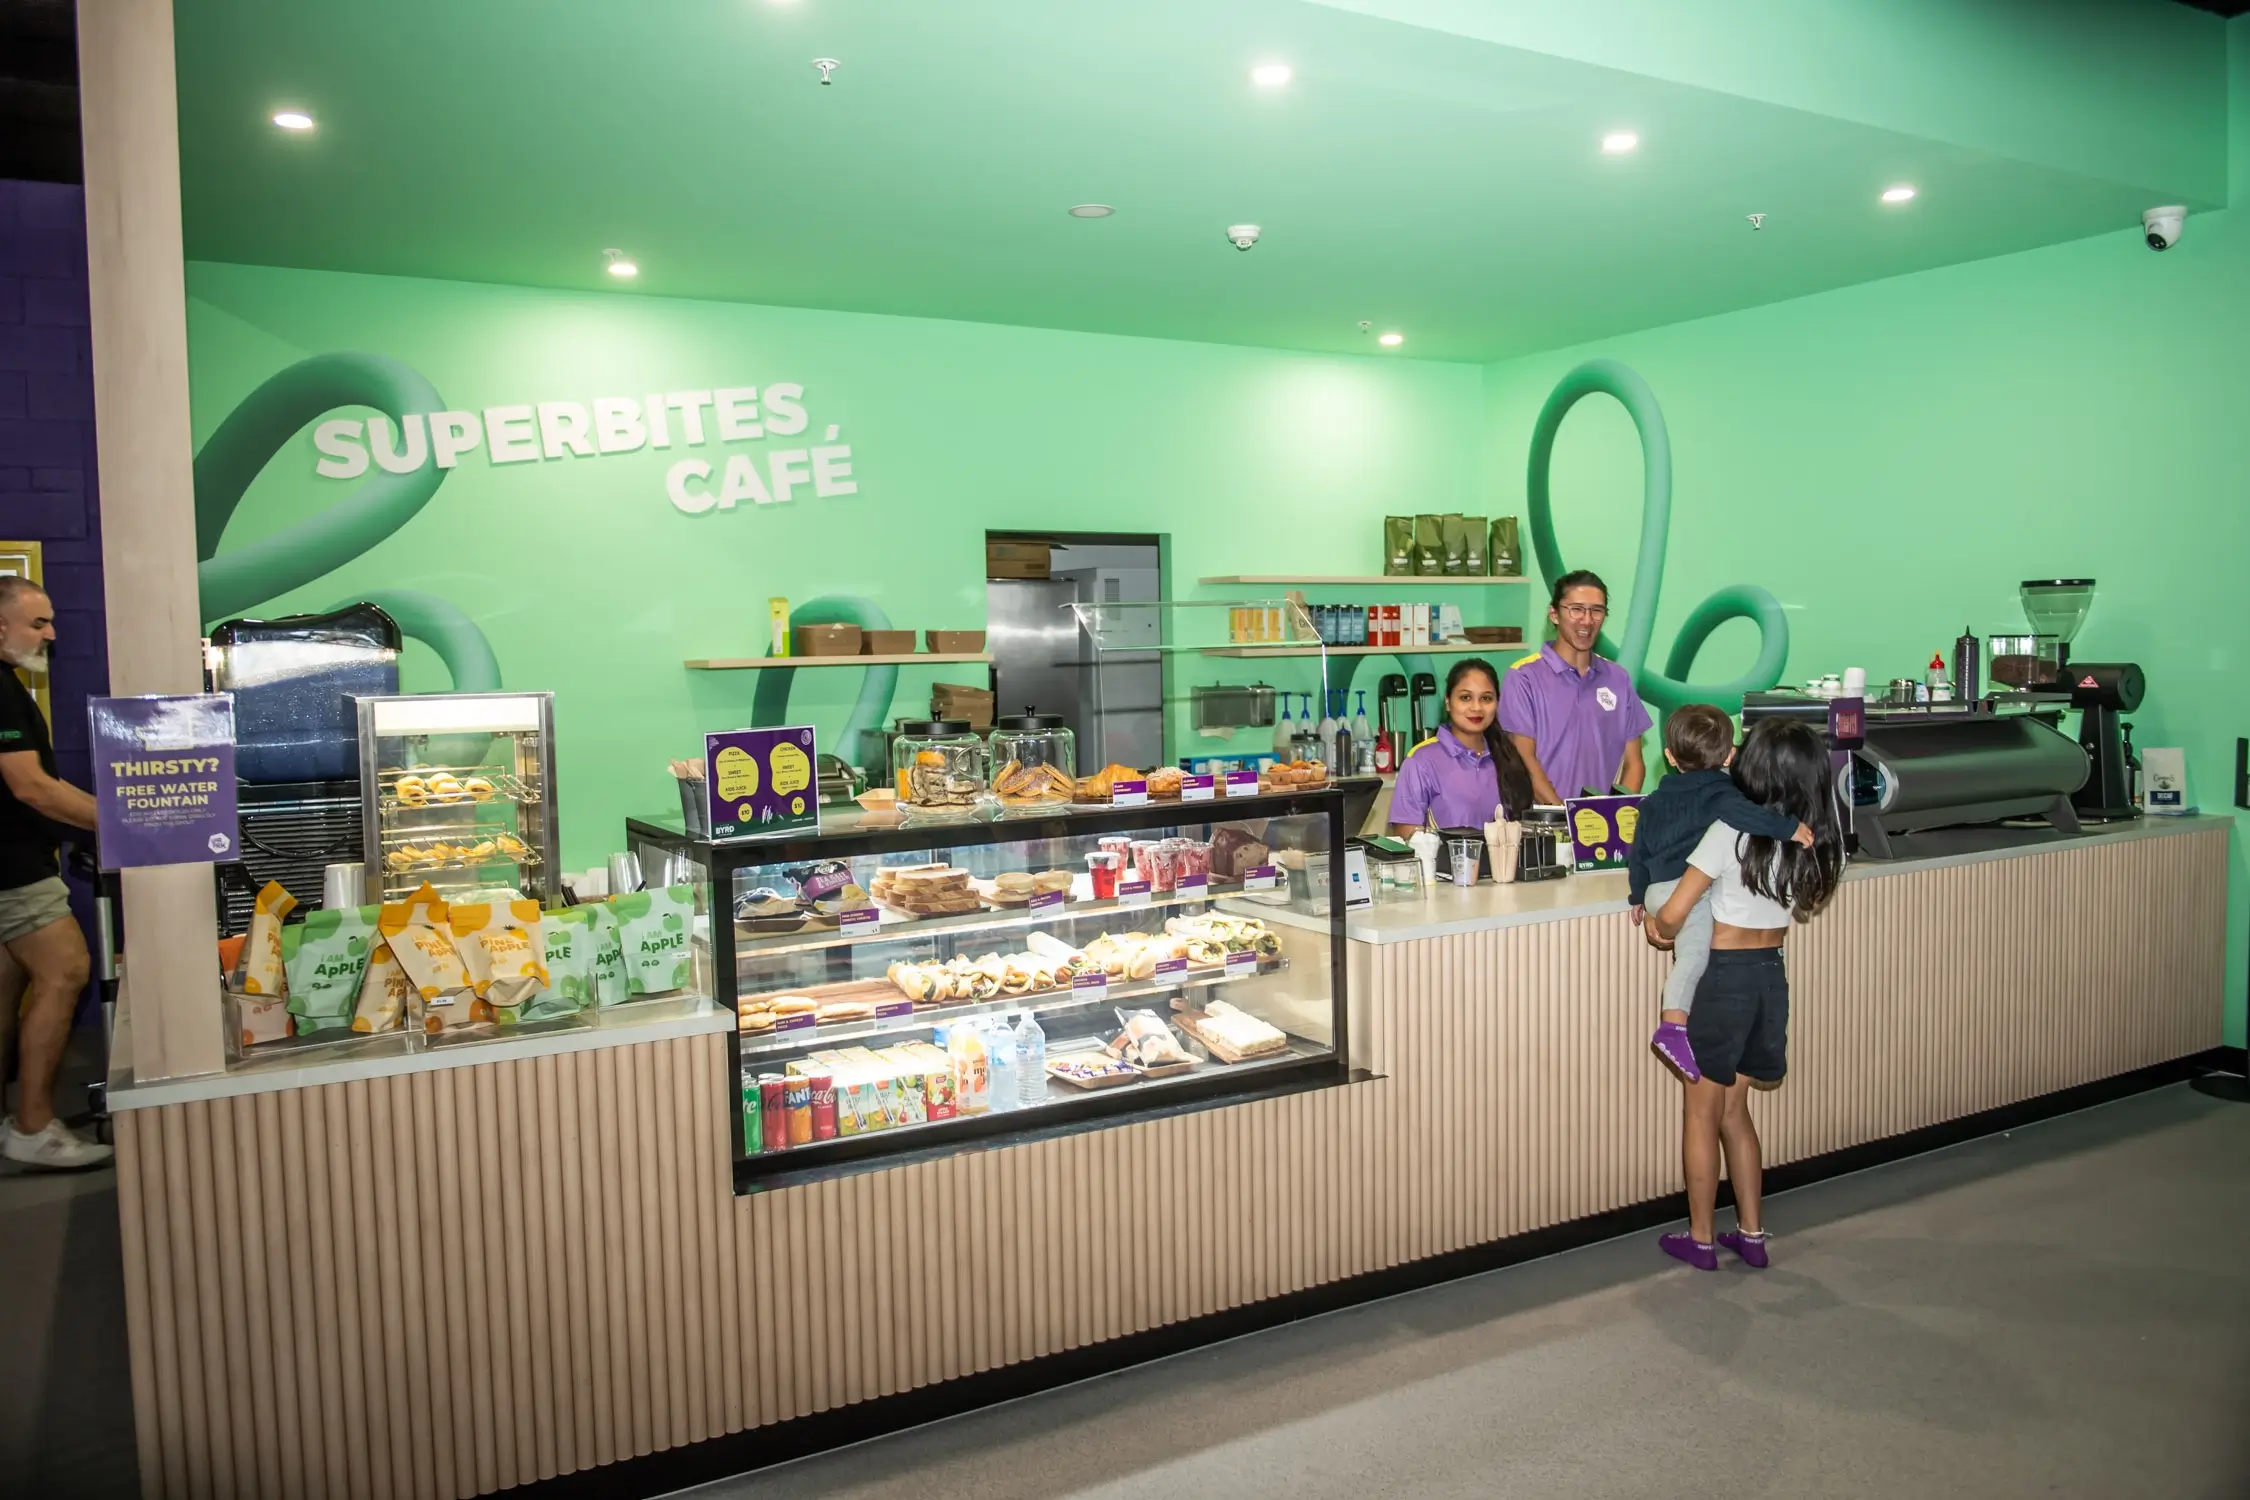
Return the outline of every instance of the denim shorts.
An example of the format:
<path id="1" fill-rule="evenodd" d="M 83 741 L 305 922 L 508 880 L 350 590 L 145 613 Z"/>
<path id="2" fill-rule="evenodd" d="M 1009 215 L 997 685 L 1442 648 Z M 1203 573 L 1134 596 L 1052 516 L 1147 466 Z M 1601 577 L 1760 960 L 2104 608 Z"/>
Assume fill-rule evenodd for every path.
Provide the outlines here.
<path id="1" fill-rule="evenodd" d="M 1702 1076 L 1722 1085 L 1732 1085 L 1739 1074 L 1761 1084 L 1777 1084 L 1785 1077 L 1789 994 L 1781 949 L 1720 949 L 1712 951 L 1685 1029 Z"/>

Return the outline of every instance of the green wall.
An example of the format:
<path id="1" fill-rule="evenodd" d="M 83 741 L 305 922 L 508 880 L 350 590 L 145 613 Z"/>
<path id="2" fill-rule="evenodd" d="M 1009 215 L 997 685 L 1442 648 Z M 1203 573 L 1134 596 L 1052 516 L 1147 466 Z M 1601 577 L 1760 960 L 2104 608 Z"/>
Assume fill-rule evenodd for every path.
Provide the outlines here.
<path id="1" fill-rule="evenodd" d="M 2250 734 L 2250 614 L 2243 607 L 2250 545 L 2250 210 L 2194 216 L 2179 246 L 2157 256 L 2132 231 L 1855 288 L 1486 367 L 1486 440 L 1495 512 L 1521 507 L 1527 437 L 1548 389 L 1576 362 L 1599 354 L 1624 360 L 1651 382 L 1667 413 L 1674 463 L 1673 519 L 1653 660 L 1660 661 L 1687 610 L 1712 589 L 1743 579 L 1765 584 L 1783 599 L 1792 632 L 1788 681 L 1862 664 L 1873 682 L 1919 671 L 1962 630 L 2023 629 L 2016 584 L 2033 575 L 2096 577 L 2097 603 L 2075 649 L 2086 658 L 2138 660 L 2148 672 L 2150 699 L 2133 718 L 2136 746 L 2185 746 L 2193 799 L 2208 813 L 2229 808 L 2235 736 Z M 1629 587 L 1640 511 L 1640 461 L 1632 427 L 1615 402 L 1593 397 L 1572 411 L 1557 442 L 1553 478 L 1561 546 L 1571 564 L 1601 569 L 1620 595 Z M 1754 639 L 1747 625 L 1729 623 L 1691 675 L 1710 683 L 1746 667 Z M 2239 898 L 2230 917 L 2229 1043 L 2242 1045 L 2244 922 Z M 2237 891 L 2246 887 L 2240 840 L 2231 865 Z"/>
<path id="2" fill-rule="evenodd" d="M 358 350 L 403 361 L 429 380 L 451 409 L 790 382 L 801 384 L 812 443 L 833 423 L 851 448 L 857 494 L 685 516 L 665 497 L 665 471 L 677 456 L 771 449 L 778 439 L 492 466 L 481 449 L 466 455 L 419 514 L 351 562 L 250 612 L 322 609 L 376 587 L 424 590 L 458 605 L 491 640 L 506 687 L 556 691 L 566 860 L 582 868 L 619 844 L 624 816 L 677 805 L 664 759 L 699 753 L 701 732 L 748 724 L 757 673 L 688 673 L 683 658 L 764 654 L 767 596 L 864 595 L 900 626 L 982 628 L 986 528 L 1166 533 L 1176 592 L 1208 574 L 1378 572 L 1384 511 L 1466 509 L 1483 486 L 1479 368 L 1390 358 L 1337 358 L 974 324 L 201 263 L 188 268 L 192 396 L 198 447 L 259 383 L 308 355 Z M 351 494 L 355 483 L 317 478 L 312 426 L 290 438 L 248 491 L 223 538 L 222 555 L 299 525 Z M 859 687 L 858 671 L 799 672 L 791 712 L 833 736 Z M 1305 662 L 1199 664 L 1181 682 L 1265 679 L 1295 689 L 1315 684 Z M 410 690 L 444 689 L 444 669 L 418 645 L 405 666 Z M 903 673 L 893 712 L 926 708 L 934 668 Z"/>

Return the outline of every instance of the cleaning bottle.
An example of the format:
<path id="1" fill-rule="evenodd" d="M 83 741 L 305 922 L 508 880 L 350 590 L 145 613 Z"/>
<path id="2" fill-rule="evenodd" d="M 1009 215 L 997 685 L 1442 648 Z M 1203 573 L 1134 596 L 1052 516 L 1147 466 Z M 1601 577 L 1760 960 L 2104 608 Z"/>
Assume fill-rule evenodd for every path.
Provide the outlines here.
<path id="1" fill-rule="evenodd" d="M 1333 694 L 1323 691 L 1323 716 L 1317 728 L 1319 751 L 1316 757 L 1334 774 L 1338 771 L 1336 761 L 1337 721 L 1334 713 Z"/>
<path id="2" fill-rule="evenodd" d="M 1297 725 L 1290 711 L 1290 694 L 1280 692 L 1281 712 L 1273 733 L 1273 754 L 1277 761 L 1285 762 L 1296 758 L 1297 740 Z"/>
<path id="3" fill-rule="evenodd" d="M 1365 690 L 1356 690 L 1356 711 L 1352 720 L 1351 729 L 1354 744 L 1358 751 L 1358 764 L 1353 768 L 1363 775 L 1373 771 L 1374 738 L 1372 726 L 1365 712 Z"/>

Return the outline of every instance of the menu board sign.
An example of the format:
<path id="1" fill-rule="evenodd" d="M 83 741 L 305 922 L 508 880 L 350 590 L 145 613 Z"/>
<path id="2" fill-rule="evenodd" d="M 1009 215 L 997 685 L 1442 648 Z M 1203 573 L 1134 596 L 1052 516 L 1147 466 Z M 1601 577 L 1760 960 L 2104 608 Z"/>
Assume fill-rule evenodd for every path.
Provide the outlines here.
<path id="1" fill-rule="evenodd" d="M 1576 849 L 1575 868 L 1579 873 L 1623 868 L 1637 833 L 1640 798 L 1637 794 L 1566 799 L 1566 821 Z"/>
<path id="2" fill-rule="evenodd" d="M 231 694 L 94 698 L 88 704 L 92 764 L 102 868 L 113 869 L 232 860 L 239 835 L 236 792 L 234 707 Z"/>
<path id="3" fill-rule="evenodd" d="M 807 725 L 764 729 L 744 729 L 706 735 L 705 784 L 713 841 L 763 837 L 817 830 L 819 823 L 814 730 Z"/>

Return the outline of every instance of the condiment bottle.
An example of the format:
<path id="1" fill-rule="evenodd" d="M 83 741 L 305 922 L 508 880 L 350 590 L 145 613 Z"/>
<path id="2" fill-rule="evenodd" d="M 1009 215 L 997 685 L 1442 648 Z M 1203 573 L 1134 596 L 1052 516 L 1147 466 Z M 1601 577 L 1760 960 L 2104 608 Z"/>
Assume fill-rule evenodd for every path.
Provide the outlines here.
<path id="1" fill-rule="evenodd" d="M 1953 685 L 1947 677 L 1942 653 L 1933 653 L 1933 657 L 1926 670 L 1926 684 L 1931 704 L 1951 702 L 1953 693 Z"/>

